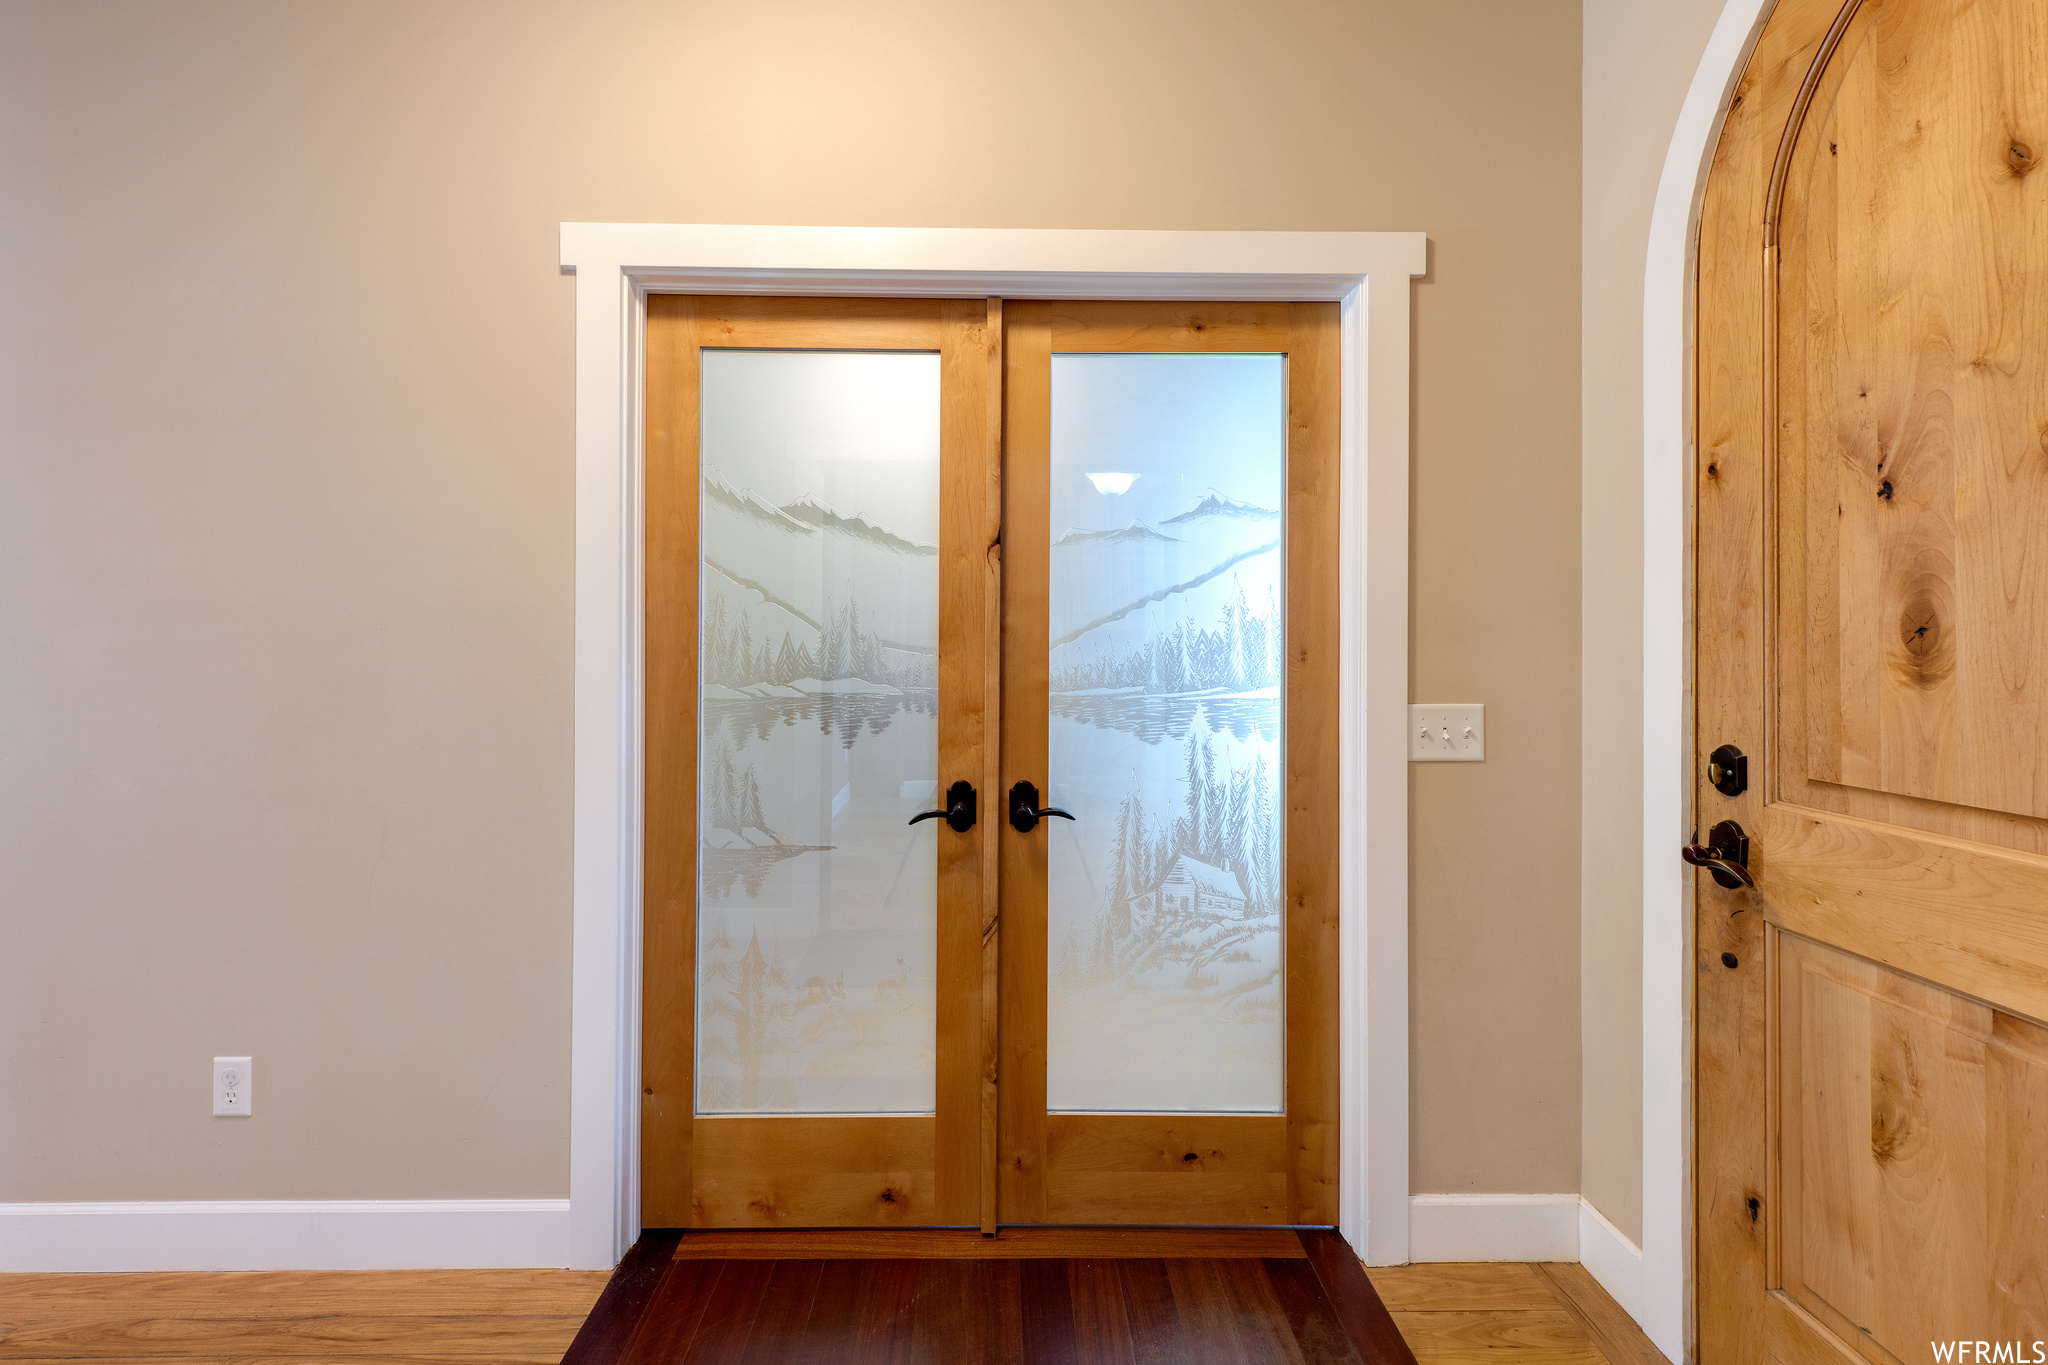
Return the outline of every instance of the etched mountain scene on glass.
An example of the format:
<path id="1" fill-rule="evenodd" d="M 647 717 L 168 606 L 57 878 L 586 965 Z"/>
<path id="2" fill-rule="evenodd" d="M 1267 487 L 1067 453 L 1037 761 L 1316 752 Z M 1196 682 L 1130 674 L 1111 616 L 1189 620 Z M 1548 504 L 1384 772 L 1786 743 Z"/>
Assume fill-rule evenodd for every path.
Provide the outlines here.
<path id="1" fill-rule="evenodd" d="M 925 1113 L 934 1109 L 936 822 L 908 825 L 910 815 L 935 805 L 940 383 L 936 354 L 708 350 L 702 351 L 699 852 L 696 1109 L 700 1113 Z"/>
<path id="2" fill-rule="evenodd" d="M 1286 382 L 1282 355 L 1057 354 L 1052 358 L 1049 800 L 1078 818 L 1049 823 L 1048 1107 L 1064 1111 L 1279 1112 L 1283 1106 L 1282 664 Z"/>

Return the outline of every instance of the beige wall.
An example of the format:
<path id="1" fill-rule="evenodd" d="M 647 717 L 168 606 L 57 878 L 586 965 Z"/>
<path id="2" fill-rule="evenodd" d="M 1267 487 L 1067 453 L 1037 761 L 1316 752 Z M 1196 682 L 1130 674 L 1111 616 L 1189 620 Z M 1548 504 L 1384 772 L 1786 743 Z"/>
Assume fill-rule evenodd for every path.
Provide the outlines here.
<path id="1" fill-rule="evenodd" d="M 552 1196 L 567 1193 L 573 283 L 554 266 L 563 219 L 1011 226 L 1426 230 L 1434 263 L 1415 306 L 1414 695 L 1489 704 L 1490 761 L 1414 774 L 1414 1172 L 1418 1190 L 1569 1191 L 1579 1176 L 1579 108 L 1580 12 L 1573 0 L 968 5 L 959 3 L 155 3 L 19 0 L 0 8 L 0 1102 L 0 1200 Z M 208 1058 L 247 1051 L 257 1057 L 254 1120 L 208 1117 Z"/>
<path id="2" fill-rule="evenodd" d="M 1642 1004 L 1641 640 L 1643 283 L 1651 209 L 1676 116 L 1724 0 L 1584 0 L 1582 355 L 1583 448 L 1582 481 L 1583 757 L 1581 947 L 1584 1149 L 1580 1188 L 1590 1202 L 1635 1241 L 1641 1239 Z"/>

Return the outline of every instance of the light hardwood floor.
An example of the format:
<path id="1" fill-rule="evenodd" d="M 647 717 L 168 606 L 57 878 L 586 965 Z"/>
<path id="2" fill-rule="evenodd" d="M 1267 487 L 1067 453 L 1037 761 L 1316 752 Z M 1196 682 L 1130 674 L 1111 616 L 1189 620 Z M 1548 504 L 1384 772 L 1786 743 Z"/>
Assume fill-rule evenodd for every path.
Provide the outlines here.
<path id="1" fill-rule="evenodd" d="M 353 1365 L 379 1362 L 549 1365 L 558 1362 L 610 1276 L 604 1272 L 517 1270 L 325 1273 L 34 1275 L 0 1275 L 0 1360 L 11 1362 L 119 1360 L 168 1365 L 347 1359 Z"/>
<path id="2" fill-rule="evenodd" d="M 1482 1361 L 1508 1365 L 1668 1365 L 1661 1353 L 1580 1265 L 1568 1263 L 1440 1263 L 1371 1270 L 1370 1277 L 1420 1365 L 1462 1365 Z"/>
<path id="3" fill-rule="evenodd" d="M 0 1276 L 0 1362 L 148 1361 L 155 1365 L 344 1359 L 353 1365 L 402 1360 L 414 1365 L 549 1365 L 559 1360 L 608 1278 L 604 1273 L 559 1271 L 419 1272 Z M 1422 1365 L 1663 1365 L 1663 1358 L 1579 1266 L 1488 1263 L 1423 1265 L 1372 1271 L 1370 1277 Z"/>

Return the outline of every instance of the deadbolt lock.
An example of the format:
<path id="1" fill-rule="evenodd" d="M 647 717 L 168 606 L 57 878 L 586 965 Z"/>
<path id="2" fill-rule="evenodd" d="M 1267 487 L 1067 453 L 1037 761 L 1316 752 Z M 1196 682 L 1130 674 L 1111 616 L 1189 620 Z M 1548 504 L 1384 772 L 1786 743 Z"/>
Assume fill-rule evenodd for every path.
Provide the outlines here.
<path id="1" fill-rule="evenodd" d="M 1723 744 L 1709 755 L 1708 776 L 1710 784 L 1723 795 L 1729 797 L 1739 796 L 1747 788 L 1747 758 L 1735 745 Z"/>

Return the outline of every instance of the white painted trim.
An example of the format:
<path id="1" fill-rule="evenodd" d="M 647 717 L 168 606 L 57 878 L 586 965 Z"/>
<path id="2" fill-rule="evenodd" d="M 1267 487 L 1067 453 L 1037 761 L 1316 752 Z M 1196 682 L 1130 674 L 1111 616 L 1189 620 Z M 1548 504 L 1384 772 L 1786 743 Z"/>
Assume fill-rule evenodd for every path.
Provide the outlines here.
<path id="1" fill-rule="evenodd" d="M 1579 1223 L 1580 1196 L 1576 1194 L 1419 1194 L 1411 1196 L 1411 1254 L 1415 1262 L 1456 1261 L 1578 1261 L 1580 1248 Z"/>
<path id="2" fill-rule="evenodd" d="M 1627 1313 L 1639 1318 L 1643 1262 L 1641 1250 L 1579 1194 L 1419 1194 L 1411 1197 L 1411 1237 L 1414 1262 L 1485 1261 L 1579 1261 Z"/>
<path id="3" fill-rule="evenodd" d="M 1625 1312 L 1640 1322 L 1643 1284 L 1643 1252 L 1590 1203 L 1581 1198 L 1578 1218 L 1578 1260 Z"/>
<path id="4" fill-rule="evenodd" d="M 638 346 L 648 292 L 1341 300 L 1344 475 L 1340 926 L 1340 1229 L 1375 1265 L 1408 1260 L 1407 916 L 1405 707 L 1407 701 L 1409 281 L 1428 267 L 1422 233 L 1254 233 L 816 228 L 566 223 L 561 228 L 561 265 L 577 275 L 575 755 L 570 1265 L 609 1268 L 637 1234 L 642 521 Z"/>
<path id="5" fill-rule="evenodd" d="M 0 1273 L 39 1272 L 329 1270 L 550 1267 L 567 1265 L 571 1202 L 563 1199 L 480 1200 L 205 1201 L 0 1204 Z"/>
<path id="6" fill-rule="evenodd" d="M 1692 1296 L 1692 1143 L 1690 881 L 1675 854 L 1690 830 L 1690 437 L 1694 255 L 1702 189 L 1726 105 L 1773 0 L 1728 0 L 1696 69 L 1664 161 L 1649 232 L 1644 295 L 1643 936 L 1643 1268 L 1637 1321 L 1674 1363 L 1694 1358 L 1696 1342 Z"/>

